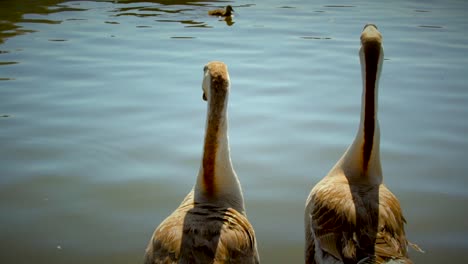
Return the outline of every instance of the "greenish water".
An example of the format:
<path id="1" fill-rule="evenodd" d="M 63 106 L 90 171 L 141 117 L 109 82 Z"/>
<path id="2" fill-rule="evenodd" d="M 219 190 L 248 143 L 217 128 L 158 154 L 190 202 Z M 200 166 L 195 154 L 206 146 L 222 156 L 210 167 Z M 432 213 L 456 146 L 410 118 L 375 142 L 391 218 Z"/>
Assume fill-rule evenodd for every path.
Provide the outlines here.
<path id="1" fill-rule="evenodd" d="M 389 1 L 382 3 L 363 1 L 163 1 L 0 1 L 0 263 L 141 263 L 145 247 L 155 227 L 176 208 L 194 184 L 201 156 L 206 107 L 201 98 L 202 68 L 210 60 L 222 60 L 228 65 L 232 83 L 229 112 L 232 159 L 242 184 L 249 218 L 256 231 L 262 263 L 303 263 L 303 209 L 308 192 L 332 167 L 353 139 L 359 122 L 361 82 L 358 54 L 360 33 L 365 23 L 376 23 L 384 36 L 385 58 L 379 93 L 382 162 L 386 184 L 400 199 L 407 221 L 407 237 L 425 250 L 425 255 L 410 251 L 415 263 L 464 263 L 468 261 L 467 185 L 468 81 L 468 3 L 461 1 Z M 237 13 L 231 24 L 206 15 L 208 9 L 232 4 Z"/>

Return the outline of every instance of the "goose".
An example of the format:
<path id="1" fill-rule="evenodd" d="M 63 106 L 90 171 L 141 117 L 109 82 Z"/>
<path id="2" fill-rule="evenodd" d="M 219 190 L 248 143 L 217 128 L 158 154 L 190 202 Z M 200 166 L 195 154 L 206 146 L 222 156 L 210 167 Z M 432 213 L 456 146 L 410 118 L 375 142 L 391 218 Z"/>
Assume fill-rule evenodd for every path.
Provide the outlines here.
<path id="1" fill-rule="evenodd" d="M 406 222 L 397 197 L 384 185 L 380 157 L 380 135 L 377 111 L 378 107 L 378 85 L 383 62 L 384 53 L 381 33 L 375 25 L 367 24 L 361 34 L 361 41 L 360 56 L 363 85 L 360 125 L 354 140 L 337 163 L 322 180 L 313 187 L 307 199 L 305 209 L 305 262 L 321 264 L 363 263 L 394 263 L 407 264 L 412 263 L 408 256 L 407 249 L 408 245 L 413 245 L 406 239 L 404 226 Z"/>
<path id="2" fill-rule="evenodd" d="M 259 263 L 256 239 L 254 229 L 247 219 L 241 186 L 231 161 L 228 137 L 228 122 L 227 109 L 230 86 L 230 80 L 227 67 L 223 62 L 212 61 L 205 66 L 202 86 L 203 98 L 208 103 L 203 153 L 200 167 L 195 185 L 176 210 L 163 221 L 155 230 L 146 249 L 144 264 L 175 263 Z"/>
<path id="3" fill-rule="evenodd" d="M 228 5 L 224 8 L 226 9 L 217 9 L 208 11 L 208 14 L 213 16 L 230 17 L 234 11 L 231 5 Z"/>

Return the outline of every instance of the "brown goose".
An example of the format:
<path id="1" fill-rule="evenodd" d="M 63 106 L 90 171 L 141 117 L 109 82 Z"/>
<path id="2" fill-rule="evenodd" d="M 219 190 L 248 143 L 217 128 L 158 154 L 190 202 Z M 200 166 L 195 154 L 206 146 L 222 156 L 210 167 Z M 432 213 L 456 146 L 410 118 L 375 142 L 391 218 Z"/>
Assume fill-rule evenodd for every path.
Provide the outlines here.
<path id="1" fill-rule="evenodd" d="M 378 86 L 384 55 L 381 34 L 375 25 L 370 24 L 365 26 L 361 35 L 361 44 L 360 55 L 363 85 L 361 119 L 357 134 L 352 144 L 333 168 L 312 190 L 306 202 L 305 215 L 305 234 L 306 238 L 305 257 L 305 263 L 341 264 L 346 263 L 399 263 L 404 264 L 412 263 L 407 254 L 407 247 L 410 243 L 406 240 L 404 227 L 405 223 L 399 201 L 383 183 L 383 179 L 380 158 L 380 136 L 377 112 L 378 108 Z"/>
<path id="2" fill-rule="evenodd" d="M 204 67 L 203 90 L 203 99 L 208 102 L 208 109 L 203 154 L 200 168 L 195 186 L 178 208 L 157 227 L 146 249 L 145 264 L 175 263 L 259 263 L 256 241 L 254 230 L 247 218 L 245 213 L 243 196 L 240 184 L 231 162 L 228 135 L 228 121 L 227 110 L 230 81 L 226 65 L 221 62 L 210 62 Z"/>
<path id="3" fill-rule="evenodd" d="M 214 16 L 230 17 L 234 11 L 231 5 L 227 5 L 225 9 L 217 9 L 208 11 L 208 14 Z"/>

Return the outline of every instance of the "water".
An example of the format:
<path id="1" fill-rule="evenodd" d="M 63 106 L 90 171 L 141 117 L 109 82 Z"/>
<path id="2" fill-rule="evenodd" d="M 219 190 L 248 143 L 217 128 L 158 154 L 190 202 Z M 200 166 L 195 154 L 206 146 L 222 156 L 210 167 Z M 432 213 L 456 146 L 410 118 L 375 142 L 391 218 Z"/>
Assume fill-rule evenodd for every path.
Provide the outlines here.
<path id="1" fill-rule="evenodd" d="M 194 184 L 200 161 L 207 104 L 201 100 L 202 67 L 210 60 L 222 60 L 228 65 L 232 82 L 229 113 L 232 158 L 243 187 L 249 219 L 256 229 L 262 263 L 303 263 L 303 209 L 308 192 L 332 167 L 353 139 L 359 120 L 361 84 L 358 54 L 360 32 L 368 21 L 377 24 L 384 37 L 385 59 L 379 94 L 382 159 L 385 183 L 400 199 L 407 221 L 407 237 L 425 250 L 425 254 L 409 252 L 416 263 L 464 263 L 468 261 L 467 179 L 468 162 L 464 156 L 468 151 L 468 92 L 466 88 L 468 57 L 468 4 L 464 1 L 389 1 L 385 3 L 362 1 L 241 1 L 229 2 L 238 13 L 231 23 L 207 16 L 206 11 L 228 2 L 204 1 L 73 1 L 48 0 L 40 3 L 27 1 L 2 1 L 0 13 L 0 263 L 141 263 L 146 245 L 154 229 L 181 201 Z"/>

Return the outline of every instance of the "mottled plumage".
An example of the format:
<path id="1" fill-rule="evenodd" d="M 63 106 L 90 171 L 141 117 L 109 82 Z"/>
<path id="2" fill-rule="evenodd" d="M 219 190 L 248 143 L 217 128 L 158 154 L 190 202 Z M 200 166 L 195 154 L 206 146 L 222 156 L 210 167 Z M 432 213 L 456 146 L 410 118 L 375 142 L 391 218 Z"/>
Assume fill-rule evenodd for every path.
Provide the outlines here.
<path id="1" fill-rule="evenodd" d="M 413 262 L 408 258 L 407 249 L 409 243 L 406 238 L 404 229 L 405 221 L 398 200 L 383 183 L 382 171 L 380 161 L 380 132 L 377 114 L 378 106 L 378 83 L 383 61 L 383 54 L 382 37 L 376 26 L 367 24 L 361 35 L 361 46 L 360 55 L 362 71 L 363 85 L 361 119 L 356 138 L 338 162 L 331 170 L 312 190 L 306 202 L 305 215 L 305 263 L 338 264 L 356 263 L 360 264 L 381 263 L 392 263 L 409 264 Z"/>
<path id="2" fill-rule="evenodd" d="M 350 187 L 344 175 L 334 175 L 335 177 L 320 182 L 313 190 L 308 200 L 305 217 L 307 242 L 306 257 L 306 263 L 355 263 L 368 257 L 370 262 L 362 263 L 385 263 L 390 260 L 398 259 L 405 263 L 412 263 L 407 257 L 407 249 L 408 243 L 405 237 L 404 227 L 405 221 L 397 198 L 389 191 L 385 185 Z M 316 253 L 323 261 L 319 262 L 313 258 Z"/>
<path id="3" fill-rule="evenodd" d="M 259 263 L 256 247 L 255 235 L 252 227 L 246 217 L 242 214 L 231 208 L 220 207 L 207 204 L 199 204 L 194 202 L 194 194 L 192 190 L 187 196 L 179 207 L 164 221 L 160 225 L 155 231 L 146 251 L 145 264 L 158 264 L 221 263 Z"/>

